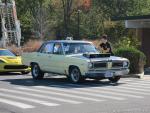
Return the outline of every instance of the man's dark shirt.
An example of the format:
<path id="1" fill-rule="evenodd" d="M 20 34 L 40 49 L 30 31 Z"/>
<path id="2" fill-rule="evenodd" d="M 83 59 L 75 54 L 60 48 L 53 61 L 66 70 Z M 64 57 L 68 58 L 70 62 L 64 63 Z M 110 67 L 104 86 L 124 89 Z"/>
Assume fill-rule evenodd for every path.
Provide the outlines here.
<path id="1" fill-rule="evenodd" d="M 109 49 L 110 50 L 106 53 L 111 53 L 112 55 L 112 51 L 111 46 L 109 42 L 105 42 L 107 43 L 101 43 L 100 46 L 103 50 L 105 50 Z"/>

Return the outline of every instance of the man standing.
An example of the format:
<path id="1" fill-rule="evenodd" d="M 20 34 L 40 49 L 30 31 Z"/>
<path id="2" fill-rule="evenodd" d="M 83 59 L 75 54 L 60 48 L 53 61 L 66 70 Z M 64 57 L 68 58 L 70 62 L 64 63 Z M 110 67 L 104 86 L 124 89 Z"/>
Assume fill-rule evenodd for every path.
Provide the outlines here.
<path id="1" fill-rule="evenodd" d="M 103 35 L 101 39 L 101 42 L 99 46 L 100 46 L 100 52 L 103 53 L 111 53 L 109 54 L 113 55 L 111 46 L 109 42 L 108 43 L 108 39 L 107 35 Z"/>

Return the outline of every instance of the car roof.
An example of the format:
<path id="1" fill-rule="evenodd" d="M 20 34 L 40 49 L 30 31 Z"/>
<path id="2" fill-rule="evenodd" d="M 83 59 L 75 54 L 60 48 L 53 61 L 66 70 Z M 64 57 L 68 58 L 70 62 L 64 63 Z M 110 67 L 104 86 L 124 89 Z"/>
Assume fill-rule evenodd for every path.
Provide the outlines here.
<path id="1" fill-rule="evenodd" d="M 92 43 L 88 41 L 78 40 L 51 40 L 46 42 L 47 43 L 51 42 L 56 43 Z"/>

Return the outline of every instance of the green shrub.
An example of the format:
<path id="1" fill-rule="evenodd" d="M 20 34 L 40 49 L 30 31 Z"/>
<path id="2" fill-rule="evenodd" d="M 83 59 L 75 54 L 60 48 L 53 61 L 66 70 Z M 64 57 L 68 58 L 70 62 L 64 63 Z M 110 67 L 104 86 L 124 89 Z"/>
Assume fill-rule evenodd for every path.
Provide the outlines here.
<path id="1" fill-rule="evenodd" d="M 119 48 L 114 51 L 114 54 L 117 56 L 127 58 L 130 62 L 130 73 L 135 74 L 143 73 L 144 71 L 144 66 L 146 63 L 146 57 L 143 52 L 140 51 L 134 48 L 130 48 L 126 47 L 127 48 Z"/>
<path id="2" fill-rule="evenodd" d="M 115 50 L 115 48 L 121 48 L 119 47 L 124 48 L 132 48 L 130 47 L 135 48 L 139 48 L 141 46 L 141 42 L 139 41 L 137 37 L 122 37 L 116 42 L 118 43 L 112 43 Z"/>

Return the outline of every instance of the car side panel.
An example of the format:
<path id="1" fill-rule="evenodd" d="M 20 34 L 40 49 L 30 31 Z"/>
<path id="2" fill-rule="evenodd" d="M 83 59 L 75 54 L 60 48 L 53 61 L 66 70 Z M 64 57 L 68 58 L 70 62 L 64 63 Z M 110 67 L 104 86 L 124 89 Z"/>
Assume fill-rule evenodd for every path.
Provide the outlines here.
<path id="1" fill-rule="evenodd" d="M 49 71 L 52 72 L 56 73 L 65 74 L 65 70 L 66 70 L 64 59 L 65 61 L 65 55 L 62 55 L 52 54 L 50 58 L 50 62 L 51 61 L 49 65 L 46 66 L 49 66 Z"/>
<path id="2" fill-rule="evenodd" d="M 35 52 L 31 53 L 23 53 L 22 56 L 22 62 L 25 66 L 26 65 L 30 66 L 31 62 L 34 62 L 36 57 L 34 57 L 38 54 Z"/>
<path id="3" fill-rule="evenodd" d="M 64 66 L 66 73 L 67 71 L 67 76 L 69 73 L 69 66 L 76 66 L 80 69 L 81 75 L 85 75 L 85 74 L 88 70 L 88 65 L 87 61 L 79 58 L 65 56 L 64 61 L 63 68 Z"/>

